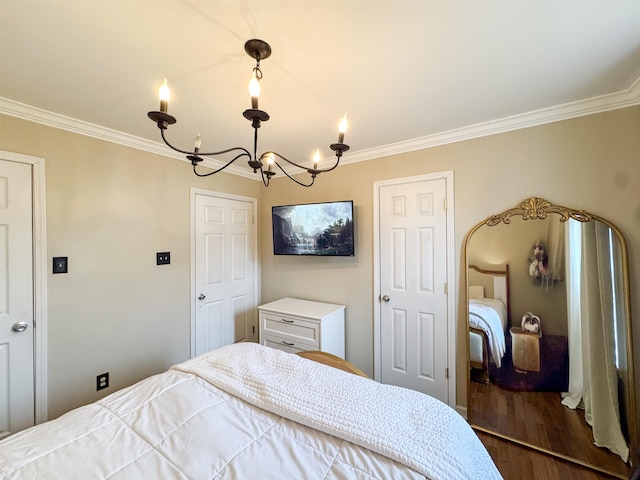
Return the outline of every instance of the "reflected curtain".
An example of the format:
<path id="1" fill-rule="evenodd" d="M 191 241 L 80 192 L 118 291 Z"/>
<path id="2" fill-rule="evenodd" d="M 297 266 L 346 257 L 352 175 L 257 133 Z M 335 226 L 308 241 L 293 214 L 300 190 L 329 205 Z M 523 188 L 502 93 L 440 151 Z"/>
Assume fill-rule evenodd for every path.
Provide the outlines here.
<path id="1" fill-rule="evenodd" d="M 565 280 L 565 250 L 565 228 L 566 222 L 561 222 L 554 217 L 550 217 L 549 221 L 548 236 L 547 241 L 549 258 L 548 263 L 549 274 L 551 278 L 552 283 Z"/>
<path id="2" fill-rule="evenodd" d="M 565 223 L 568 231 L 566 238 L 566 270 L 568 332 L 569 354 L 569 377 L 568 392 L 563 393 L 563 404 L 573 409 L 577 408 L 581 403 L 583 388 L 583 371 L 582 326 L 580 288 L 582 273 L 582 256 L 581 225 L 572 219 Z"/>
<path id="3" fill-rule="evenodd" d="M 620 290 L 618 279 L 613 276 L 612 268 L 615 252 L 611 243 L 610 228 L 601 222 L 596 221 L 581 223 L 570 220 L 568 239 L 570 246 L 567 261 L 568 281 L 569 352 L 570 364 L 569 391 L 561 402 L 572 409 L 583 404 L 586 422 L 592 427 L 595 445 L 606 448 L 619 455 L 626 463 L 629 453 L 629 449 L 621 429 L 616 360 L 616 344 L 615 325 L 617 316 L 621 314 L 623 306 L 615 292 Z"/>

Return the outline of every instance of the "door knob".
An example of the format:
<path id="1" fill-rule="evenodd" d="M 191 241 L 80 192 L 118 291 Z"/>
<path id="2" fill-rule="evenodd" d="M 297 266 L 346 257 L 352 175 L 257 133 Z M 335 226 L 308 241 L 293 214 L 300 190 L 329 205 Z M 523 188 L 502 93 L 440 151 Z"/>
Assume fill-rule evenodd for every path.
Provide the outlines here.
<path id="1" fill-rule="evenodd" d="M 203 294 L 200 294 L 198 297 L 199 300 L 203 300 L 207 297 Z"/>
<path id="2" fill-rule="evenodd" d="M 388 295 L 384 295 L 380 297 L 381 300 L 385 302 L 389 302 L 390 301 L 390 297 Z"/>
<path id="3" fill-rule="evenodd" d="M 12 329 L 13 331 L 18 333 L 23 332 L 28 328 L 28 324 L 25 322 L 16 322 L 12 327 Z"/>

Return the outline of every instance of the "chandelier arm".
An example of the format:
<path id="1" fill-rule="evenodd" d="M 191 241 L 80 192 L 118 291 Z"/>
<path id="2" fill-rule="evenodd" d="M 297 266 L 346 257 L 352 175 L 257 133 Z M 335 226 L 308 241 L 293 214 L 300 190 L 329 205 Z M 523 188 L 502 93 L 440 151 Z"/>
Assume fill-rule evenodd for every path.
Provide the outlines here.
<path id="1" fill-rule="evenodd" d="M 239 150 L 243 152 L 234 158 L 228 165 L 234 161 L 241 156 L 248 155 L 246 156 L 251 157 L 249 151 L 242 147 L 234 147 L 216 152 L 212 152 L 202 153 L 198 151 L 189 151 L 180 149 L 172 145 L 167 139 L 165 135 L 165 130 L 161 129 L 161 136 L 165 144 L 175 151 L 180 153 L 198 156 L 196 155 L 207 156 L 220 155 L 228 153 L 234 151 Z"/>
<path id="2" fill-rule="evenodd" d="M 268 187 L 270 182 L 270 177 L 269 175 L 265 175 L 263 169 L 260 169 L 260 170 L 262 181 L 265 187 Z"/>
<path id="3" fill-rule="evenodd" d="M 198 173 L 196 169 L 197 165 L 192 162 L 194 174 L 200 177 L 206 177 L 217 173 L 223 170 L 229 166 L 238 159 L 244 156 L 251 156 L 246 151 L 237 155 L 221 167 L 208 173 L 204 174 Z M 239 147 L 230 150 L 240 149 L 244 151 L 244 149 Z M 203 155 L 209 155 L 208 153 Z M 224 152 L 231 151 L 228 150 Z"/>
<path id="4" fill-rule="evenodd" d="M 299 181 L 293 177 L 284 169 L 282 167 L 278 162 L 274 160 L 274 164 L 290 179 L 299 185 L 305 187 L 311 187 L 314 183 L 315 179 L 315 175 L 316 174 L 312 175 L 310 183 L 306 184 Z M 298 167 L 301 168 L 305 168 L 303 167 Z M 279 156 L 281 155 L 275 154 Z M 274 153 L 276 152 L 271 152 Z"/>
<path id="5" fill-rule="evenodd" d="M 225 154 L 234 151 L 238 150 L 242 152 L 235 157 L 236 159 L 242 156 L 246 156 L 251 158 L 250 152 L 243 147 L 235 147 L 216 152 L 210 152 L 204 153 L 198 152 L 194 154 L 204 156 L 212 156 Z M 193 154 L 193 152 L 184 152 L 189 153 Z"/>
<path id="6" fill-rule="evenodd" d="M 321 169 L 313 169 L 312 171 L 315 173 L 323 173 L 331 171 L 338 167 L 338 166 L 340 162 L 340 156 L 336 154 L 337 158 L 335 164 L 329 168 Z"/>
<path id="7" fill-rule="evenodd" d="M 285 161 L 291 165 L 309 172 L 309 168 L 299 164 L 290 160 L 278 153 L 274 151 L 269 151 L 264 153 L 260 156 L 260 160 L 270 154 L 272 154 L 276 156 Z M 274 162 L 284 173 L 286 173 L 282 167 L 278 164 Z"/>
<path id="8" fill-rule="evenodd" d="M 323 169 L 313 168 L 306 167 L 290 160 L 278 153 L 274 151 L 269 151 L 264 153 L 260 157 L 261 159 L 268 155 L 268 154 L 272 154 L 280 158 L 290 164 L 296 167 L 304 170 L 311 174 L 316 174 L 328 172 L 333 170 L 338 167 L 342 154 L 341 152 L 336 152 L 336 161 L 334 165 L 328 168 Z M 285 171 L 278 165 L 283 172 Z"/>

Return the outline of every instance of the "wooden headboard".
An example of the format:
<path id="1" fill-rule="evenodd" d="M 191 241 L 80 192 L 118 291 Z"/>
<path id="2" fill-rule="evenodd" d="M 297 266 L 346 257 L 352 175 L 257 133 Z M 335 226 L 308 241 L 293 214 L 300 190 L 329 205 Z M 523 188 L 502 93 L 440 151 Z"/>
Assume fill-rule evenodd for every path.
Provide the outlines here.
<path id="1" fill-rule="evenodd" d="M 339 357 L 329 353 L 320 351 L 302 351 L 297 353 L 298 356 L 324 364 L 362 377 L 369 378 L 366 374 L 349 362 Z"/>
<path id="2" fill-rule="evenodd" d="M 468 286 L 473 285 L 479 285 L 484 286 L 485 293 L 488 297 L 502 300 L 506 308 L 508 325 L 511 325 L 510 303 L 509 282 L 509 266 L 507 263 L 503 269 L 484 269 L 474 265 L 469 265 L 469 270 L 474 270 L 476 274 L 470 271 L 468 277 Z"/>

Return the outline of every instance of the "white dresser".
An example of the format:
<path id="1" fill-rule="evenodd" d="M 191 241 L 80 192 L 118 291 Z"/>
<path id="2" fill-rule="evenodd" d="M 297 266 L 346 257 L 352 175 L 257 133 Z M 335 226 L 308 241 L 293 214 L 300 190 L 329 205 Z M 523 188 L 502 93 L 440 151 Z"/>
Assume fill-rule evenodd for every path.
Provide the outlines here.
<path id="1" fill-rule="evenodd" d="M 260 336 L 260 344 L 294 353 L 306 350 L 320 350 L 344 358 L 345 354 L 345 306 L 291 298 L 285 298 L 265 304 L 259 306 Z"/>

